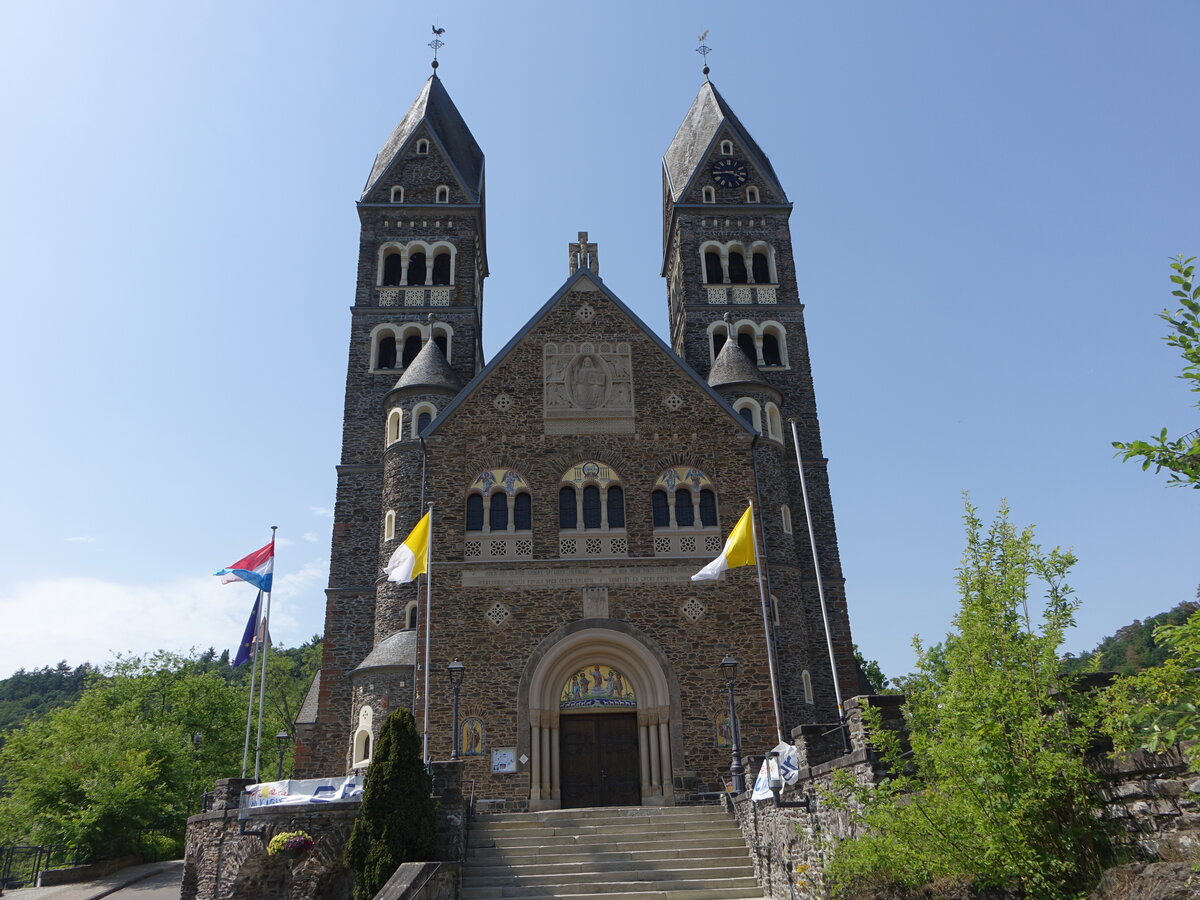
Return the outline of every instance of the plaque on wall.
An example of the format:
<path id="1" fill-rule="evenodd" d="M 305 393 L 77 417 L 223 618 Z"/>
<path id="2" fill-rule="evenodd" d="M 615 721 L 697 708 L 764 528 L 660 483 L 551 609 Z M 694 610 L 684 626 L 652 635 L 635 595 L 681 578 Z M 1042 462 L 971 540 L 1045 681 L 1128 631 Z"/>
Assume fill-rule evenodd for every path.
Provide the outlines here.
<path id="1" fill-rule="evenodd" d="M 491 772 L 495 774 L 510 773 L 517 773 L 517 761 L 515 748 L 500 748 L 492 750 L 491 761 Z"/>
<path id="2" fill-rule="evenodd" d="M 546 434 L 611 433 L 631 433 L 634 429 L 634 408 L 630 343 L 624 342 L 549 343 L 544 346 L 544 424 Z"/>

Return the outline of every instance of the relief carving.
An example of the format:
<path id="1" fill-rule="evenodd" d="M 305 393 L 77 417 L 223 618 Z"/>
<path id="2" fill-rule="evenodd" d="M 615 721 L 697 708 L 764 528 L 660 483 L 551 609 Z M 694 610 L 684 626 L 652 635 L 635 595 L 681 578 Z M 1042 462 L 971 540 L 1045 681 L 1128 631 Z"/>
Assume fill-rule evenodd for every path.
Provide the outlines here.
<path id="1" fill-rule="evenodd" d="M 578 345 L 568 343 L 547 343 L 544 347 L 544 412 L 546 433 L 560 433 L 608 431 L 629 433 L 633 431 L 633 403 L 631 349 L 629 343 L 602 343 L 598 346 L 585 342 Z"/>

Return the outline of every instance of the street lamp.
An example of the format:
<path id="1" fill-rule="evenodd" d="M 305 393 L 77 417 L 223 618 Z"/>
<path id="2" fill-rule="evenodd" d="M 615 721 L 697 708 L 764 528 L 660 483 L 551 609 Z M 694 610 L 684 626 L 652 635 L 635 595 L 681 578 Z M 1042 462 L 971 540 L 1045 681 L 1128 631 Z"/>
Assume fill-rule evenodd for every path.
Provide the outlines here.
<path id="1" fill-rule="evenodd" d="M 452 724 L 452 751 L 451 760 L 458 760 L 460 756 L 459 711 L 459 698 L 461 685 L 465 674 L 465 665 L 456 657 L 447 667 L 447 671 L 453 691 Z"/>
<path id="2" fill-rule="evenodd" d="M 275 739 L 278 757 L 277 780 L 283 780 L 284 755 L 290 739 L 288 732 L 282 730 L 276 734 Z"/>
<path id="3" fill-rule="evenodd" d="M 734 793 L 741 793 L 745 791 L 745 773 L 740 754 L 740 730 L 735 708 L 734 686 L 738 665 L 737 660 L 727 655 L 720 663 L 727 689 L 732 741 L 732 756 L 730 770 Z"/>

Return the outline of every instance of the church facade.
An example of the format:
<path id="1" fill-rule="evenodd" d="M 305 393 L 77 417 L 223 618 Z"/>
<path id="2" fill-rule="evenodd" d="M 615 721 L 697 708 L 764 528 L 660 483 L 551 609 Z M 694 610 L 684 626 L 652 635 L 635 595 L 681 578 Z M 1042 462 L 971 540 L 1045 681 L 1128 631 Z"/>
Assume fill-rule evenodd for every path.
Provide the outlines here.
<path id="1" fill-rule="evenodd" d="M 351 332 L 322 665 L 297 727 L 296 777 L 326 776 L 365 768 L 383 718 L 402 705 L 427 729 L 431 759 L 452 756 L 452 694 L 446 666 L 462 661 L 458 743 L 477 798 L 515 809 L 611 805 L 670 805 L 721 785 L 734 741 L 721 659 L 737 659 L 737 719 L 744 753 L 763 753 L 798 724 L 836 721 L 835 676 L 845 696 L 856 692 L 857 678 L 788 222 L 792 207 L 766 156 L 712 84 L 706 79 L 663 159 L 664 261 L 670 328 L 669 342 L 654 334 L 601 279 L 597 248 L 583 233 L 569 247 L 566 282 L 486 366 L 482 354 L 483 286 L 487 273 L 484 155 L 435 72 L 378 155 L 358 204 L 362 233 Z M 725 537 L 753 500 L 766 589 L 751 566 L 733 569 L 718 581 L 692 582 L 690 576 L 720 553 Z M 383 567 L 427 508 L 433 510 L 431 586 L 387 582 Z M 836 670 L 831 667 L 790 424 L 799 432 Z"/>

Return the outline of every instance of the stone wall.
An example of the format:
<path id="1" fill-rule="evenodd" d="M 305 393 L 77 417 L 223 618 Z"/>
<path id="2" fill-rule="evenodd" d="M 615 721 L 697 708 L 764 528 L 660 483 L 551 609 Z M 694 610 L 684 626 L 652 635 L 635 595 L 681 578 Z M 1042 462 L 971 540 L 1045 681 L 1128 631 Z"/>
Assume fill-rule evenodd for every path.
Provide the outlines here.
<path id="1" fill-rule="evenodd" d="M 815 724 L 793 728 L 792 737 L 800 758 L 800 780 L 781 794 L 781 801 L 810 800 L 810 808 L 776 808 L 772 801 L 751 802 L 749 791 L 735 797 L 724 797 L 725 805 L 735 815 L 749 849 L 764 896 L 776 900 L 827 897 L 822 871 L 837 842 L 858 836 L 857 810 L 843 787 L 835 788 L 835 772 L 851 778 L 856 785 L 876 786 L 887 774 L 872 749 L 861 712 L 869 706 L 880 710 L 885 728 L 903 730 L 902 695 L 857 696 L 845 702 L 847 725 L 844 733 L 835 726 Z M 1113 757 L 1098 751 L 1089 762 L 1101 778 L 1097 788 L 1098 813 L 1120 825 L 1132 854 L 1146 860 L 1194 859 L 1200 846 L 1200 777 L 1189 770 L 1179 747 L 1157 754 L 1141 752 Z M 832 805 L 826 798 L 835 794 L 846 802 Z M 748 782 L 758 772 L 747 770 Z"/>
<path id="2" fill-rule="evenodd" d="M 213 810 L 188 819 L 181 900 L 351 900 L 353 880 L 343 860 L 344 848 L 360 808 L 360 800 L 239 809 L 240 793 L 251 782 L 246 779 L 221 779 L 213 791 Z M 453 897 L 458 885 L 458 864 L 464 858 L 469 812 L 462 788 L 462 764 L 458 762 L 434 762 L 432 791 L 437 807 L 437 859 L 447 863 L 423 896 L 436 887 L 432 900 L 440 896 Z M 303 860 L 291 860 L 266 855 L 266 846 L 275 833 L 304 830 L 316 840 L 313 852 Z M 401 881 L 416 888 L 435 872 L 416 865 L 407 872 L 418 879 Z M 393 892 L 395 900 L 407 896 L 398 886 Z"/>

